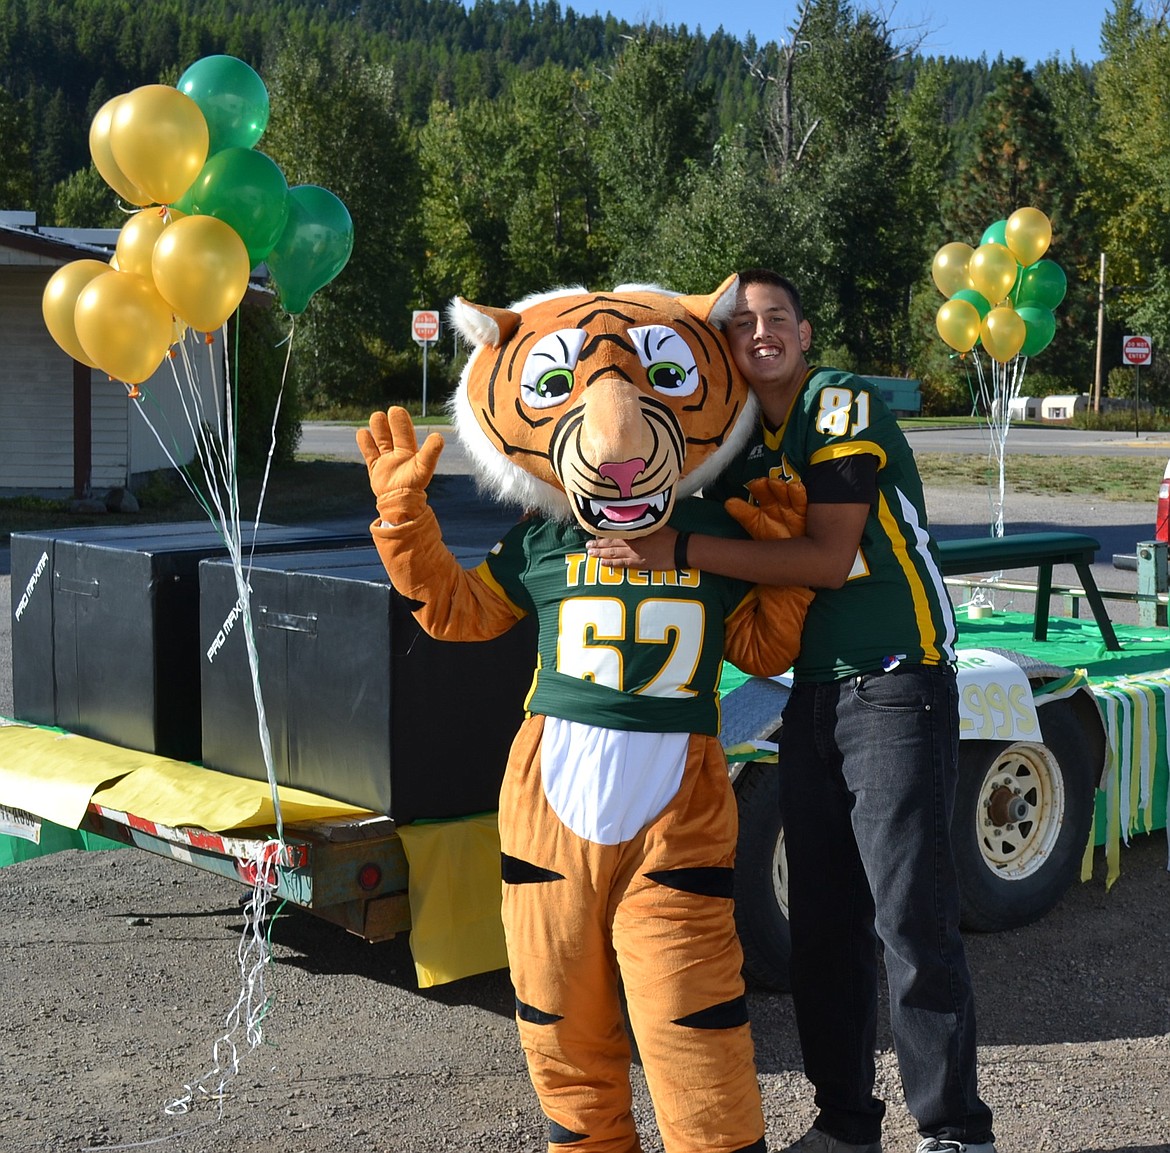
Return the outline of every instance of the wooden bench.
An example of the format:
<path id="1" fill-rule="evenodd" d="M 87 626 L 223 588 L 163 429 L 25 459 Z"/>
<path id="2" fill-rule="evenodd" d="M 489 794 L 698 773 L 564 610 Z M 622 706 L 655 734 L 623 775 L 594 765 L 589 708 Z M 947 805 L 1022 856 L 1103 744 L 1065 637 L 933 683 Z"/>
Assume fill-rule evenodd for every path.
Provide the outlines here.
<path id="1" fill-rule="evenodd" d="M 1014 534 L 1001 537 L 965 538 L 938 542 L 943 576 L 955 576 L 1035 567 L 1038 571 L 1034 613 L 1033 638 L 1039 641 L 1046 640 L 1052 585 L 1052 571 L 1055 564 L 1070 564 L 1075 569 L 1107 648 L 1116 652 L 1121 648 L 1091 570 L 1091 565 L 1100 546 L 1096 539 L 1084 534 L 1069 532 L 1040 532 Z"/>

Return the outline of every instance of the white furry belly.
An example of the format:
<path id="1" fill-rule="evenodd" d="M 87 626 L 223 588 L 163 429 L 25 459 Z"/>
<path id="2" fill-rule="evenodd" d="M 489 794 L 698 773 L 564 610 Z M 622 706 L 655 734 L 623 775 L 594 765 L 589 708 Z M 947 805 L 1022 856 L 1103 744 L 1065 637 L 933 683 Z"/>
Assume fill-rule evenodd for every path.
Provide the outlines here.
<path id="1" fill-rule="evenodd" d="M 543 787 L 548 802 L 563 823 L 581 838 L 600 844 L 616 844 L 630 839 L 644 826 L 661 813 L 677 793 L 682 778 L 690 735 L 686 733 L 649 733 L 607 729 L 546 716 L 541 745 L 541 767 Z"/>

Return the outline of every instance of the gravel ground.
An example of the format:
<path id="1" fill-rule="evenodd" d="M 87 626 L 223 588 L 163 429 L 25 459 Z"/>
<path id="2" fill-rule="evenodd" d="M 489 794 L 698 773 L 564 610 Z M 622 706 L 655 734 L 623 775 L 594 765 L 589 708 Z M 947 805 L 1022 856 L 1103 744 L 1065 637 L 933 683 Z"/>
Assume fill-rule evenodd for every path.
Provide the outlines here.
<path id="1" fill-rule="evenodd" d="M 157 1148 L 193 1153 L 438 1153 L 445 1150 L 537 1151 L 544 1148 L 544 1128 L 516 1041 L 507 974 L 494 973 L 419 992 L 405 938 L 373 946 L 297 910 L 276 922 L 265 982 L 272 1001 L 260 1047 L 244 1052 L 221 1109 L 206 1100 L 181 1117 L 163 1110 L 206 1070 L 242 983 L 236 954 L 244 932 L 239 885 L 137 850 L 85 854 L 66 852 L 12 866 L 0 872 L 0 917 L 7 928 L 0 945 L 4 997 L 0 999 L 0 1150 L 11 1153 Z M 1024 930 L 967 938 L 979 1007 L 982 1091 L 995 1110 L 1000 1153 L 1170 1151 L 1170 884 L 1165 833 L 1135 839 L 1123 853 L 1121 878 L 1107 893 L 1100 850 L 1093 879 L 1073 887 L 1050 915 Z M 804 1131 L 813 1116 L 788 996 L 753 990 L 750 999 L 771 1149 Z M 1102 538 L 1104 563 L 1149 533 L 1147 508 L 1017 499 L 1011 530 L 1073 524 Z M 913 1151 L 917 1137 L 903 1106 L 889 1036 L 879 1033 L 881 1092 L 889 1102 L 885 1149 Z M 942 535 L 971 535 L 970 497 L 931 494 L 932 515 Z M 659 1148 L 645 1087 L 635 1066 L 636 1102 L 647 1151 Z M 11 713 L 10 639 L 0 626 L 0 713 Z M 8 578 L 0 575 L 0 604 L 9 602 Z M 1132 573 L 1097 580 L 1121 588 Z"/>
<path id="2" fill-rule="evenodd" d="M 260 1047 L 244 1052 L 220 1114 L 207 1100 L 182 1117 L 168 1116 L 163 1108 L 205 1071 L 241 984 L 236 955 L 243 927 L 238 884 L 135 849 L 95 853 L 65 852 L 8 867 L 0 887 L 0 917 L 8 928 L 0 948 L 5 994 L 0 1003 L 0 1147 L 10 1153 L 158 1147 L 192 1153 L 438 1153 L 445 1150 L 537 1151 L 543 1148 L 543 1124 L 526 1079 L 511 1016 L 511 989 L 503 972 L 418 992 L 405 939 L 372 946 L 299 911 L 277 921 L 265 980 L 272 1002 Z M 1121 878 L 1106 893 L 1101 860 L 1092 881 L 1074 887 L 1049 917 L 1025 929 L 967 939 L 979 1004 L 983 1093 L 995 1110 L 1000 1151 L 1149 1151 L 1170 1149 L 1170 1013 L 1166 973 L 1170 947 L 1170 888 L 1165 837 L 1137 838 L 1124 854 Z M 753 990 L 750 999 L 771 1149 L 802 1133 L 812 1116 L 788 996 Z M 903 1108 L 888 1033 L 879 1034 L 881 1090 L 890 1103 L 885 1149 L 912 1151 L 917 1135 Z M 635 1067 L 638 1109 L 647 1150 L 659 1148 L 643 1084 Z"/>

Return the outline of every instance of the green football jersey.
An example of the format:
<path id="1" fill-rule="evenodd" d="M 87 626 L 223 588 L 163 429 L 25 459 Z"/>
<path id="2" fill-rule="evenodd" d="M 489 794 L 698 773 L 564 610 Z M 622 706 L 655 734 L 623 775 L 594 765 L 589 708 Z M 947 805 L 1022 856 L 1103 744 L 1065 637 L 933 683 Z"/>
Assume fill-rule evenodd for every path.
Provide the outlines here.
<path id="1" fill-rule="evenodd" d="M 799 482 L 812 465 L 854 454 L 871 454 L 878 459 L 876 503 L 870 508 L 854 567 L 841 589 L 817 589 L 806 620 L 794 672 L 797 680 L 822 682 L 890 667 L 901 662 L 935 665 L 953 662 L 956 631 L 952 606 L 940 570 L 937 549 L 929 533 L 922 486 L 909 444 L 875 386 L 855 374 L 827 369 L 811 369 L 783 427 L 772 433 L 761 424 L 731 466 L 703 491 L 705 496 L 720 501 L 744 494 L 745 483 L 763 476 Z"/>
<path id="2" fill-rule="evenodd" d="M 654 572 L 610 568 L 589 556 L 584 546 L 590 535 L 577 525 L 533 517 L 512 528 L 476 571 L 511 602 L 518 614 L 535 614 L 538 621 L 538 666 L 527 704 L 528 711 L 608 728 L 648 732 L 691 732 L 715 735 L 719 732 L 718 684 L 723 657 L 725 621 L 751 591 L 750 583 L 695 570 Z M 673 528 L 743 538 L 743 530 L 718 506 L 695 497 L 680 502 L 669 519 Z"/>

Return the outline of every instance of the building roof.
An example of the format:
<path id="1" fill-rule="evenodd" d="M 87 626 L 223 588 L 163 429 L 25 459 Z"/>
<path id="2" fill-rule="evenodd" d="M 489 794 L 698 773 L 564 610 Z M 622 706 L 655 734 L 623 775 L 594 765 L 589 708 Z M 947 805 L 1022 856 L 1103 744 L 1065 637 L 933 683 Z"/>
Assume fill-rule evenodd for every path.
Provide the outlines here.
<path id="1" fill-rule="evenodd" d="M 114 253 L 119 233 L 117 229 L 39 227 L 34 212 L 0 210 L 0 244 L 11 249 L 40 256 L 68 260 L 88 257 L 107 259 Z"/>
<path id="2" fill-rule="evenodd" d="M 66 263 L 72 260 L 90 258 L 108 261 L 114 254 L 120 230 L 115 228 L 70 228 L 37 226 L 35 212 L 0 210 L 0 247 Z M 273 296 L 266 265 L 261 264 L 252 270 L 246 296 L 252 304 Z"/>

